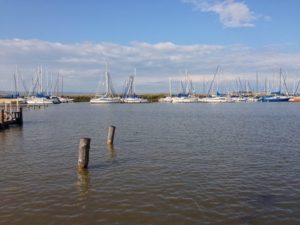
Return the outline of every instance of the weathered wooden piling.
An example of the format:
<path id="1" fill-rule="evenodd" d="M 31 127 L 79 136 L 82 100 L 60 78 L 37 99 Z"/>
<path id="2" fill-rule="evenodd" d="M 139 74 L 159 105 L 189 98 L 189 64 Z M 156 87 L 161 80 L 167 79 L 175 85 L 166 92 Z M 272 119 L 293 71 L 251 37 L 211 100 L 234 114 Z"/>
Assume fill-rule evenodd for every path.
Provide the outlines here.
<path id="1" fill-rule="evenodd" d="M 89 138 L 82 138 L 80 139 L 79 148 L 78 167 L 78 169 L 86 169 L 88 168 L 89 158 L 90 143 L 91 139 Z"/>
<path id="2" fill-rule="evenodd" d="M 115 129 L 117 127 L 113 126 L 110 126 L 108 129 L 107 143 L 108 145 L 112 145 L 114 141 Z"/>
<path id="3" fill-rule="evenodd" d="M 19 125 L 22 125 L 23 123 L 23 109 L 21 106 L 19 109 L 19 114 L 18 121 Z"/>
<path id="4" fill-rule="evenodd" d="M 2 109 L 1 112 L 1 124 L 4 124 L 5 120 L 5 116 L 4 109 Z"/>

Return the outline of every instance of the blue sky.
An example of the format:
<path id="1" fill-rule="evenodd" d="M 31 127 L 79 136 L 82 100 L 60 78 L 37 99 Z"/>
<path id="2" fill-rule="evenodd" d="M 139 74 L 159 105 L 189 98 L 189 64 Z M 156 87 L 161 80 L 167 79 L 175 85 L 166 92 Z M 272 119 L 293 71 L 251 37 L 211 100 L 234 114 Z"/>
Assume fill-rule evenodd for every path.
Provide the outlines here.
<path id="1" fill-rule="evenodd" d="M 299 60 L 300 48 L 300 31 L 299 27 L 300 17 L 298 11 L 300 7 L 300 0 L 287 0 L 283 1 L 273 0 L 157 0 L 54 0 L 50 1 L 32 0 L 0 0 L 0 65 L 0 89 L 6 88 L 16 63 L 28 81 L 32 75 L 37 65 L 41 64 L 50 71 L 59 71 L 65 75 L 69 85 L 65 87 L 71 91 L 93 91 L 96 83 L 104 69 L 104 61 L 108 60 L 117 87 L 119 87 L 135 67 L 141 72 L 137 81 L 140 85 L 140 91 L 163 91 L 169 77 L 180 77 L 185 69 L 189 69 L 196 83 L 209 78 L 218 64 L 224 67 L 223 80 L 233 80 L 240 76 L 245 79 L 253 79 L 253 71 L 259 70 L 262 77 L 275 75 L 281 66 L 289 73 L 289 77 L 298 78 L 300 70 Z M 184 54 L 190 54 L 190 59 Z"/>

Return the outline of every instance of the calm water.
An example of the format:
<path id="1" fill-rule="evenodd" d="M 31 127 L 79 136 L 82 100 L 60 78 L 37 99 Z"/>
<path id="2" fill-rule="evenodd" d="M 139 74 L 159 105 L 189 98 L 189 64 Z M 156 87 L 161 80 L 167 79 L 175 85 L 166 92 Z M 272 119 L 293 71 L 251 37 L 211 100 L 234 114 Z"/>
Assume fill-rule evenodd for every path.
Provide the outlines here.
<path id="1" fill-rule="evenodd" d="M 0 200 L 0 224 L 125 224 L 161 224 L 165 225 L 184 224 L 276 224 L 300 224 L 300 104 L 284 103 L 264 103 L 245 104 L 168 104 L 112 105 L 68 104 L 52 106 L 45 109 L 24 111 L 24 128 L 15 127 L 0 133 Z M 90 167 L 87 172 L 76 172 L 79 137 L 91 137 Z M 105 143 L 108 125 L 117 126 L 114 149 L 108 149 Z"/>

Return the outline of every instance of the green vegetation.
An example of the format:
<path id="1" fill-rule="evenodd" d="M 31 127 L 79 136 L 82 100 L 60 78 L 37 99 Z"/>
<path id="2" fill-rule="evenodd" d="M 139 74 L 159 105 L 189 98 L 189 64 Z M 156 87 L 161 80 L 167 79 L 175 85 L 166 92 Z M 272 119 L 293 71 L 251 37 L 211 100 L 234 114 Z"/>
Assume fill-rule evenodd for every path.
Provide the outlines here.
<path id="1" fill-rule="evenodd" d="M 158 102 L 159 98 L 162 98 L 166 96 L 166 94 L 160 93 L 158 94 L 144 94 L 140 96 L 145 99 L 146 99 L 150 102 Z"/>
<path id="2" fill-rule="evenodd" d="M 89 102 L 91 98 L 95 97 L 91 95 L 74 95 L 76 96 L 71 95 L 73 96 L 68 96 L 66 97 L 74 99 L 74 102 Z"/>
<path id="3" fill-rule="evenodd" d="M 74 99 L 74 102 L 88 102 L 95 96 L 93 95 L 72 95 L 68 96 L 64 96 L 66 97 Z M 143 98 L 146 99 L 150 102 L 158 102 L 158 99 L 164 97 L 168 95 L 161 93 L 157 94 L 147 94 L 139 95 Z"/>

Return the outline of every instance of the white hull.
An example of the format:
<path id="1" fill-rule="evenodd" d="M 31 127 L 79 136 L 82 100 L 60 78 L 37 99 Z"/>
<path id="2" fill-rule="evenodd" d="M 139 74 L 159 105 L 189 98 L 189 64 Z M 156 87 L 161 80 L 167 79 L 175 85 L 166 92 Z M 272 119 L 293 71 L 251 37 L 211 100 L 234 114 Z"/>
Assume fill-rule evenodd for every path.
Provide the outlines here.
<path id="1" fill-rule="evenodd" d="M 73 102 L 73 99 L 66 98 L 62 97 L 58 97 L 58 99 L 59 99 L 61 103 L 68 103 Z"/>
<path id="2" fill-rule="evenodd" d="M 45 98 L 33 97 L 27 99 L 27 104 L 32 105 L 40 105 L 53 104 L 53 101 L 49 99 Z"/>
<path id="3" fill-rule="evenodd" d="M 235 101 L 230 98 L 224 97 L 208 97 L 206 98 L 199 99 L 199 102 L 204 103 L 231 103 Z"/>
<path id="4" fill-rule="evenodd" d="M 232 97 L 231 100 L 232 98 L 233 102 L 246 102 L 247 100 L 247 98 L 239 97 Z"/>
<path id="5" fill-rule="evenodd" d="M 148 103 L 148 100 L 140 98 L 136 98 L 128 97 L 129 98 L 124 98 L 123 101 L 125 103 Z"/>
<path id="6" fill-rule="evenodd" d="M 171 97 L 164 97 L 166 98 L 161 98 L 160 97 L 159 102 L 164 103 L 172 103 L 173 102 L 173 98 Z"/>
<path id="7" fill-rule="evenodd" d="M 176 97 L 172 98 L 173 101 L 171 102 L 176 103 L 196 103 L 198 102 L 198 98 L 192 97 Z"/>
<path id="8" fill-rule="evenodd" d="M 90 103 L 93 104 L 110 104 L 117 103 L 121 103 L 121 99 L 119 98 L 115 98 L 103 97 L 101 98 L 95 98 L 90 100 Z"/>

